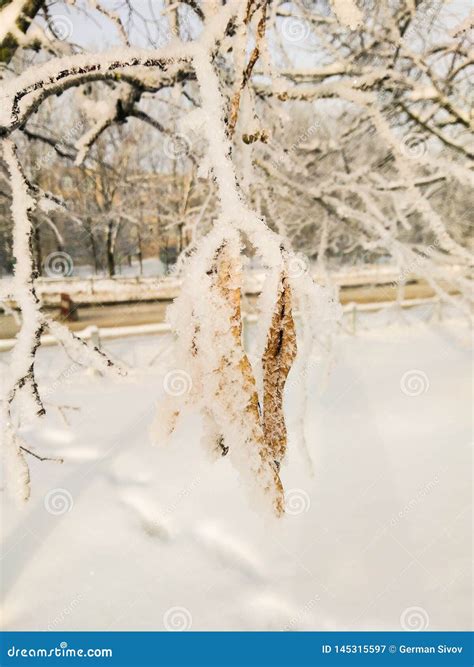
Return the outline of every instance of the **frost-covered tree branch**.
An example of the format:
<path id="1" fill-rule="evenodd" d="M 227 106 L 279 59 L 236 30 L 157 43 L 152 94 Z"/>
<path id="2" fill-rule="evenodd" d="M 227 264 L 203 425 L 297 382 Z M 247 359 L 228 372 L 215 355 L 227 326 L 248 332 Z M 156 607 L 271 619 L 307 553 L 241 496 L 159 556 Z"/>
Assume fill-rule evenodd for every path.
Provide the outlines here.
<path id="1" fill-rule="evenodd" d="M 34 372 L 34 358 L 46 328 L 76 357 L 106 370 L 114 367 L 98 350 L 90 351 L 64 327 L 45 318 L 35 296 L 30 224 L 40 187 L 26 178 L 11 140 L 21 133 L 28 141 L 44 141 L 92 175 L 96 192 L 95 223 L 105 232 L 110 274 L 114 274 L 114 251 L 124 224 L 139 230 L 140 220 L 132 210 L 114 208 L 119 180 L 136 193 L 139 187 L 124 161 L 116 170 L 100 156 L 105 138 L 113 139 L 115 130 L 138 123 L 167 140 L 179 137 L 186 150 L 167 150 L 158 159 L 173 161 L 173 194 L 183 193 L 184 204 L 160 200 L 160 215 L 168 228 L 185 224 L 192 210 L 195 222 L 192 239 L 178 265 L 184 276 L 182 291 L 171 310 L 179 365 L 190 381 L 189 393 L 161 403 L 155 430 L 159 441 L 170 436 L 184 410 L 199 410 L 204 424 L 203 445 L 210 454 L 229 457 L 253 493 L 278 515 L 284 513 L 284 491 L 280 473 L 288 445 L 284 409 L 285 383 L 294 366 L 303 367 L 321 321 L 335 322 L 339 313 L 330 291 L 314 284 L 295 249 L 316 260 L 330 285 L 330 260 L 347 256 L 390 258 L 400 270 L 400 283 L 410 267 L 416 266 L 437 294 L 450 301 L 453 284 L 465 309 L 470 295 L 466 271 L 472 259 L 464 225 L 446 214 L 446 193 L 451 188 L 462 194 L 472 181 L 468 132 L 472 129 L 468 82 L 472 56 L 465 30 L 433 42 L 419 23 L 437 19 L 423 14 L 431 4 L 401 0 L 390 3 L 261 0 L 165 3 L 160 21 L 169 30 L 164 40 L 149 34 L 137 40 L 130 22 L 94 0 L 88 9 L 113 25 L 120 46 L 97 53 L 82 51 L 72 43 L 60 58 L 47 48 L 48 59 L 22 70 L 20 49 L 29 49 L 28 41 L 19 41 L 1 93 L 0 130 L 10 179 L 14 233 L 15 274 L 10 290 L 22 314 L 22 327 L 13 356 L 8 397 L 3 406 L 7 427 L 6 451 L 27 496 L 28 472 L 24 455 L 29 449 L 18 440 L 13 407 L 19 396 L 30 396 L 40 414 L 44 411 Z M 242 342 L 242 276 L 249 253 L 258 259 L 266 275 L 259 302 L 258 358 L 250 362 Z M 61 96 L 77 104 L 77 114 L 87 120 L 79 135 L 57 150 L 55 140 L 33 126 L 41 110 Z M 199 201 L 189 206 L 192 179 L 210 184 Z M 455 263 L 459 271 L 447 287 L 445 263 Z M 293 325 L 296 309 L 303 315 L 301 331 Z M 195 231 L 206 215 L 206 230 Z"/>
<path id="2" fill-rule="evenodd" d="M 16 261 L 13 280 L 8 284 L 9 293 L 1 296 L 14 298 L 21 315 L 21 326 L 9 365 L 7 386 L 2 403 L 2 446 L 9 473 L 9 481 L 16 494 L 26 500 L 29 495 L 29 471 L 23 452 L 31 453 L 18 434 L 17 429 L 21 411 L 14 411 L 14 404 L 20 400 L 23 405 L 34 405 L 37 417 L 43 416 L 45 411 L 35 374 L 35 359 L 37 351 L 41 344 L 41 335 L 48 329 L 56 336 L 61 343 L 101 370 L 115 368 L 113 362 L 97 349 L 88 349 L 87 345 L 68 331 L 65 326 L 51 320 L 42 313 L 35 288 L 36 271 L 32 251 L 32 232 L 31 215 L 36 206 L 36 201 L 19 161 L 14 143 L 9 139 L 2 139 L 3 156 L 10 176 L 11 194 L 11 212 L 14 223 L 13 230 L 13 250 Z"/>

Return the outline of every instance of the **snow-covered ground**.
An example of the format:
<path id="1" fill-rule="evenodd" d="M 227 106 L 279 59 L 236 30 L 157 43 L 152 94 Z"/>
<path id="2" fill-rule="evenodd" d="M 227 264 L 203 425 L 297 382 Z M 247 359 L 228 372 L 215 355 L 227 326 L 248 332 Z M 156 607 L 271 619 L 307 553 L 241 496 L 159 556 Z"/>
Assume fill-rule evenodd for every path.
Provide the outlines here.
<path id="1" fill-rule="evenodd" d="M 21 510 L 2 497 L 4 537 L 1 566 L 3 585 L 3 628 L 17 630 L 154 630 L 188 628 L 198 630 L 398 629 L 411 626 L 432 629 L 468 629 L 470 625 L 470 467 L 471 453 L 469 332 L 464 321 L 453 320 L 428 326 L 423 322 L 378 327 L 336 339 L 330 375 L 315 363 L 302 376 L 290 376 L 288 396 L 290 451 L 283 473 L 289 510 L 284 520 L 269 520 L 253 509 L 227 458 L 209 464 L 199 446 L 199 420 L 190 419 L 167 446 L 151 446 L 148 432 L 162 389 L 172 342 L 166 334 L 106 341 L 106 348 L 133 368 L 126 380 L 112 382 L 80 369 L 56 347 L 39 351 L 39 376 L 50 410 L 44 421 L 22 429 L 28 443 L 43 454 L 65 457 L 62 465 L 32 459 L 32 500 Z M 306 437 L 314 471 L 297 435 L 303 383 L 308 382 Z"/>

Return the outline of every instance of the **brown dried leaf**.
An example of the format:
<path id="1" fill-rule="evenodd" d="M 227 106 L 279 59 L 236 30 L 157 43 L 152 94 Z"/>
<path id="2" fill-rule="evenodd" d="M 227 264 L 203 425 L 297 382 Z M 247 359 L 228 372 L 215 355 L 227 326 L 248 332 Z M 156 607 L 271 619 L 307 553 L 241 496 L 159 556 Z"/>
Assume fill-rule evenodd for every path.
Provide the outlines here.
<path id="1" fill-rule="evenodd" d="M 297 353 L 297 349 L 295 325 L 292 313 L 292 306 L 291 289 L 286 275 L 282 272 L 278 293 L 278 297 L 267 339 L 267 343 L 263 358 L 263 425 L 266 444 L 278 468 L 286 453 L 287 441 L 287 433 L 284 416 L 283 405 L 283 396 L 286 380 Z"/>
<path id="2" fill-rule="evenodd" d="M 240 265 L 231 256 L 225 244 L 219 250 L 217 260 L 217 283 L 220 291 L 231 307 L 232 311 L 231 319 L 232 333 L 235 343 L 235 348 L 238 352 L 238 367 L 241 373 L 243 390 L 248 397 L 245 419 L 251 423 L 252 441 L 249 445 L 258 447 L 259 454 L 262 464 L 258 475 L 266 481 L 270 470 L 273 488 L 266 488 L 267 492 L 271 492 L 275 495 L 274 510 L 279 517 L 284 513 L 284 493 L 282 484 L 278 474 L 278 469 L 273 452 L 269 450 L 264 433 L 262 420 L 256 384 L 251 365 L 242 343 L 242 323 L 241 308 Z M 225 366 L 231 361 L 223 357 L 220 369 L 225 383 Z"/>

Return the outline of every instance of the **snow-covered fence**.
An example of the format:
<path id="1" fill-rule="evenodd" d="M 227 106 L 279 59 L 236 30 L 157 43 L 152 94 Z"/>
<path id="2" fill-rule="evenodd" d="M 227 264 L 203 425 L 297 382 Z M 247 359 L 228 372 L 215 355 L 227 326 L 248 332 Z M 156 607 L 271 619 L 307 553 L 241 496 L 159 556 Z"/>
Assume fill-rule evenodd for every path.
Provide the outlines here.
<path id="1" fill-rule="evenodd" d="M 368 317 L 363 317 L 381 311 L 385 311 L 387 316 L 382 324 L 386 324 L 393 321 L 406 323 L 407 319 L 403 312 L 412 310 L 416 313 L 415 320 L 419 319 L 421 308 L 426 315 L 426 318 L 430 321 L 441 322 L 444 318 L 448 319 L 454 314 L 457 318 L 461 314 L 439 297 L 433 297 L 429 298 L 409 299 L 398 301 L 394 301 L 367 303 L 361 303 L 351 302 L 343 306 L 343 317 L 341 323 L 341 327 L 344 332 L 356 336 L 358 332 L 368 327 L 369 321 Z M 374 328 L 374 324 L 372 320 L 370 328 Z"/>
<path id="2" fill-rule="evenodd" d="M 363 303 L 352 302 L 342 306 L 342 312 L 341 327 L 344 332 L 355 335 L 364 328 L 367 320 L 361 320 L 361 316 L 384 310 L 397 314 L 402 310 L 415 310 L 420 307 L 427 309 L 429 321 L 440 322 L 453 316 L 459 317 L 459 312 L 454 309 L 438 297 L 423 299 L 410 299 L 399 302 L 389 301 L 385 302 Z M 167 334 L 172 333 L 172 326 L 167 322 L 136 325 L 132 326 L 110 327 L 100 328 L 94 325 L 87 327 L 75 335 L 82 340 L 89 341 L 97 347 L 97 341 L 103 341 L 140 336 Z M 250 332 L 251 328 L 257 324 L 259 319 L 256 313 L 243 313 L 243 333 L 245 350 L 249 348 Z M 8 351 L 14 347 L 15 339 L 11 338 L 0 340 L 0 353 Z M 54 336 L 46 334 L 41 337 L 41 346 L 53 346 L 59 343 Z M 298 311 L 295 315 L 295 320 L 298 324 L 301 317 Z"/>
<path id="3" fill-rule="evenodd" d="M 37 293 L 44 306 L 58 306 L 60 293 L 64 291 L 68 293 L 75 303 L 83 304 L 106 303 L 118 303 L 122 302 L 155 300 L 172 301 L 179 293 L 180 281 L 174 278 L 156 278 L 146 277 L 126 278 L 122 277 L 112 278 L 75 278 L 60 279 L 48 278 L 38 278 L 37 283 Z"/>
<path id="4" fill-rule="evenodd" d="M 62 293 L 67 293 L 74 303 L 84 305 L 99 303 L 108 304 L 138 301 L 171 301 L 177 297 L 180 291 L 181 280 L 175 277 L 116 277 L 112 278 L 90 277 L 46 278 L 42 277 L 36 280 L 36 293 L 44 307 L 57 307 L 60 303 Z M 371 286 L 396 286 L 400 281 L 400 270 L 391 265 L 366 265 L 331 272 L 330 277 L 331 283 L 340 288 Z M 259 295 L 265 280 L 265 274 L 257 269 L 243 274 L 243 292 L 248 295 Z M 448 282 L 464 275 L 466 267 L 447 265 L 443 270 Z M 414 271 L 403 276 L 403 282 L 408 283 L 419 280 L 421 276 Z M 326 281 L 326 276 L 314 270 L 312 274 L 314 281 L 320 284 Z"/>

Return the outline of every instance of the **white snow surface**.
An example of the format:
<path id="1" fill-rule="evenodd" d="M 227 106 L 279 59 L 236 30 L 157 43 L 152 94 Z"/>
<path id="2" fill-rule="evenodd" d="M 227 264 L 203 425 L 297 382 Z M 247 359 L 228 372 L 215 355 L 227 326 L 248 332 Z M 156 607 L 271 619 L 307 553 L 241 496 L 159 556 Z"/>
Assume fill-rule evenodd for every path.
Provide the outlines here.
<path id="1" fill-rule="evenodd" d="M 29 502 L 18 508 L 2 493 L 3 535 L 2 555 L 3 629 L 18 630 L 163 630 L 173 623 L 194 630 L 279 630 L 398 629 L 411 608 L 421 608 L 429 630 L 470 629 L 470 463 L 472 451 L 469 392 L 469 330 L 461 319 L 428 325 L 420 318 L 410 323 L 394 323 L 336 338 L 331 373 L 317 361 L 288 379 L 287 406 L 290 437 L 288 459 L 281 472 L 288 496 L 288 513 L 282 521 L 259 515 L 251 505 L 234 469 L 226 458 L 210 463 L 200 445 L 200 420 L 190 416 L 167 445 L 152 446 L 149 431 L 167 372 L 173 369 L 171 336 L 160 335 L 105 341 L 105 349 L 131 368 L 128 377 L 116 381 L 82 369 L 55 347 L 39 350 L 38 376 L 49 414 L 20 430 L 24 440 L 40 454 L 64 457 L 63 465 L 31 458 L 32 494 Z M 306 436 L 315 474 L 297 438 L 300 390 L 308 382 Z M 69 427 L 56 407 L 62 405 Z M 0 354 L 0 370 L 7 356 Z"/>

